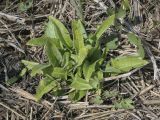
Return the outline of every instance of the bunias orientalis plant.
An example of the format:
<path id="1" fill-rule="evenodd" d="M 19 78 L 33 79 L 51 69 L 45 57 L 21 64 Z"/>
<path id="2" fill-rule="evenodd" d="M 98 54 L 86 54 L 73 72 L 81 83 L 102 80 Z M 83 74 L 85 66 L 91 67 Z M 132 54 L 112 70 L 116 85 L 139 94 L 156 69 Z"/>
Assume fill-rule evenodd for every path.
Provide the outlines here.
<path id="1" fill-rule="evenodd" d="M 112 37 L 112 39 L 104 44 L 105 47 L 101 48 L 100 44 L 101 37 L 105 32 L 106 30 L 115 25 L 115 19 L 117 19 L 116 14 L 110 16 L 99 26 L 94 34 L 90 35 L 87 34 L 83 25 L 80 20 L 73 20 L 71 25 L 72 29 L 72 34 L 70 34 L 65 26 L 57 19 L 50 16 L 45 31 L 44 35 L 38 38 L 32 39 L 26 45 L 35 46 L 41 46 L 45 48 L 45 52 L 48 58 L 48 62 L 42 64 L 35 62 L 28 61 L 24 60 L 22 61 L 26 68 L 31 71 L 30 75 L 33 76 L 40 74 L 43 76 L 43 79 L 41 80 L 37 89 L 36 97 L 37 101 L 40 100 L 43 95 L 50 92 L 55 96 L 62 95 L 68 95 L 71 100 L 77 101 L 83 98 L 87 94 L 85 93 L 91 92 L 100 96 L 101 94 L 101 86 L 104 77 L 116 75 L 126 72 L 130 71 L 130 70 L 147 64 L 147 60 L 143 60 L 144 55 L 144 51 L 140 40 L 136 35 L 132 33 L 128 33 L 128 36 L 132 44 L 136 44 L 141 51 L 136 54 L 138 55 L 123 56 L 119 56 L 108 61 L 106 67 L 102 69 L 102 64 L 104 67 L 104 61 L 106 61 L 106 56 L 109 50 L 117 48 L 116 41 L 119 40 L 115 37 Z M 101 102 L 98 97 L 99 102 Z"/>

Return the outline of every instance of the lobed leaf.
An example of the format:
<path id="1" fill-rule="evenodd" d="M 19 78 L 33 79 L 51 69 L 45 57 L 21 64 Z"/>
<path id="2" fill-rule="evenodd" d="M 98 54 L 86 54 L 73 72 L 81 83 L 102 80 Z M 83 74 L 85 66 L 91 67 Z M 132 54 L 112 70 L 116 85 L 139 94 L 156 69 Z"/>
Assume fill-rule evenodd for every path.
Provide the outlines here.
<path id="1" fill-rule="evenodd" d="M 134 109 L 133 102 L 131 99 L 124 99 L 119 102 L 116 102 L 114 106 L 116 107 L 114 108 L 123 109 Z"/>

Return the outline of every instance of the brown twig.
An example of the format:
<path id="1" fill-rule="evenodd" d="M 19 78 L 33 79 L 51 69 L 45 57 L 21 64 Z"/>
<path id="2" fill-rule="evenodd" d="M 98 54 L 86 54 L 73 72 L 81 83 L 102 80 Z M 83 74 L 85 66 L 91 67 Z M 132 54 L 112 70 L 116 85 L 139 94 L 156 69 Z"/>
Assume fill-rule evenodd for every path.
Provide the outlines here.
<path id="1" fill-rule="evenodd" d="M 77 117 L 74 119 L 77 120 L 84 119 L 90 117 L 96 117 L 96 118 L 100 116 L 101 117 L 103 117 L 111 114 L 115 114 L 116 113 L 126 111 L 122 109 L 120 110 L 115 111 L 117 110 L 114 111 L 107 111 L 95 113 L 85 115 Z"/>
<path id="2" fill-rule="evenodd" d="M 79 105 L 75 104 L 74 106 L 74 104 L 70 104 L 69 107 L 71 110 L 78 109 L 96 109 L 94 108 L 103 109 L 108 109 L 113 108 L 113 105 Z"/>
<path id="3" fill-rule="evenodd" d="M 140 91 L 139 95 L 143 95 L 143 94 L 147 93 L 147 92 L 155 87 L 155 85 L 151 85 L 145 88 L 141 91 Z"/>
<path id="4" fill-rule="evenodd" d="M 0 83 L 0 88 L 6 91 L 9 91 L 6 87 L 1 84 Z"/>
<path id="5" fill-rule="evenodd" d="M 154 80 L 159 80 L 160 76 L 159 77 L 159 72 L 157 64 L 155 59 L 154 56 L 149 48 L 146 43 L 147 42 L 143 42 L 147 45 L 144 46 L 148 55 L 150 58 L 153 65 L 154 75 Z"/>
<path id="6" fill-rule="evenodd" d="M 25 120 L 26 118 L 26 117 L 20 114 L 13 109 L 1 102 L 0 101 L 0 105 L 11 111 L 15 114 L 19 116 L 23 119 Z"/>
<path id="7" fill-rule="evenodd" d="M 25 20 L 26 19 L 15 16 L 4 13 L 0 12 L 0 17 L 6 18 L 6 19 L 10 21 L 15 22 L 22 24 L 24 24 Z"/>
<path id="8" fill-rule="evenodd" d="M 135 69 L 127 73 L 116 76 L 105 78 L 104 77 L 104 81 L 111 81 L 117 79 L 128 77 L 140 69 L 141 68 L 136 68 L 138 69 Z"/>
<path id="9" fill-rule="evenodd" d="M 31 100 L 36 101 L 36 98 L 31 94 L 26 91 L 23 90 L 19 88 L 10 88 L 10 90 L 25 98 Z M 49 101 L 43 100 L 41 102 L 43 105 L 48 107 L 48 105 L 51 106 L 52 105 Z"/>
<path id="10" fill-rule="evenodd" d="M 52 105 L 42 118 L 42 120 L 47 117 L 47 116 L 54 107 L 55 104 L 58 98 L 56 98 L 56 99 Z"/>

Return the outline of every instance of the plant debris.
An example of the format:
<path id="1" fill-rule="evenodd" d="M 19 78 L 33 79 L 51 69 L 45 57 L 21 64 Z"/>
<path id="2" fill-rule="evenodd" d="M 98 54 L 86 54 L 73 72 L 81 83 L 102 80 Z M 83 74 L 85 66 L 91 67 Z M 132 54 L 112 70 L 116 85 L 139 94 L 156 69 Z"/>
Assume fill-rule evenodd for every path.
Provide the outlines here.
<path id="1" fill-rule="evenodd" d="M 119 120 L 123 119 L 128 120 L 151 120 L 160 118 L 159 112 L 160 84 L 160 75 L 159 71 L 160 61 L 160 2 L 157 0 L 122 0 L 122 2 L 115 0 L 50 0 L 0 0 L 0 119 L 20 119 L 40 120 L 45 119 L 51 120 L 53 119 L 58 120 L 62 119 L 71 120 L 95 120 L 99 119 L 102 120 L 106 119 L 110 120 L 115 119 Z M 90 36 L 89 37 L 93 38 L 97 37 L 103 39 L 99 42 L 101 43 L 102 51 L 106 48 L 111 48 L 110 50 L 106 50 L 107 54 L 104 64 L 111 66 L 109 70 L 116 71 L 114 74 L 106 73 L 106 76 L 102 82 L 104 92 L 99 89 L 95 91 L 85 93 L 85 97 L 76 102 L 70 100 L 68 95 L 58 96 L 61 92 L 68 92 L 68 88 L 66 87 L 66 83 L 61 84 L 65 91 L 59 91 L 56 96 L 54 91 L 47 93 L 43 95 L 42 99 L 38 103 L 35 95 L 40 81 L 43 77 L 42 75 L 32 74 L 35 77 L 31 77 L 30 72 L 25 70 L 21 60 L 27 60 L 42 64 L 47 62 L 47 57 L 45 54 L 45 49 L 42 47 L 30 47 L 27 44 L 30 39 L 36 39 L 42 36 L 45 32 L 46 24 L 50 15 L 62 22 L 71 35 L 72 32 L 71 21 L 75 19 L 80 19 L 83 23 L 87 34 L 92 33 L 94 37 Z M 147 63 L 142 63 L 138 68 L 134 66 L 130 59 L 126 61 L 132 66 L 124 72 L 122 68 L 128 63 L 122 63 L 117 68 L 116 64 L 112 65 L 114 61 L 125 58 L 122 56 L 129 56 L 137 54 L 149 62 Z M 114 21 L 115 26 L 109 27 L 103 36 L 101 36 L 103 32 L 99 29 L 105 26 L 100 26 L 111 14 L 115 14 L 118 20 Z M 137 64 L 141 63 L 142 59 L 136 58 Z M 113 37 L 115 41 L 110 41 Z M 120 56 L 118 59 L 115 57 Z M 100 31 L 96 32 L 97 29 Z"/>

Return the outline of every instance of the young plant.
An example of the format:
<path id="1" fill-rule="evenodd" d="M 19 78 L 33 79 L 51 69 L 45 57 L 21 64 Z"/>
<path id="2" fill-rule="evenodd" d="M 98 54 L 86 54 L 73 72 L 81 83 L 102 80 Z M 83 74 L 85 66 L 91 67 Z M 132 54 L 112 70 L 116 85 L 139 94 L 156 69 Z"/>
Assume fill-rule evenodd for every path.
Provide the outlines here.
<path id="1" fill-rule="evenodd" d="M 102 70 L 102 65 L 106 59 L 106 55 L 110 49 L 116 49 L 116 44 L 115 42 L 119 39 L 114 39 L 106 42 L 105 46 L 102 51 L 100 44 L 100 39 L 106 30 L 113 26 L 115 22 L 115 14 L 113 14 L 104 21 L 93 35 L 87 35 L 84 27 L 80 20 L 72 20 L 72 38 L 64 25 L 57 19 L 50 16 L 45 31 L 44 35 L 38 38 L 32 39 L 26 45 L 35 46 L 44 46 L 45 50 L 47 56 L 48 62 L 41 64 L 24 60 L 22 62 L 28 70 L 31 70 L 31 75 L 32 77 L 38 74 L 44 75 L 42 80 L 41 80 L 37 89 L 36 97 L 37 101 L 40 100 L 43 95 L 51 91 L 53 95 L 61 95 L 68 94 L 71 100 L 77 101 L 83 98 L 86 94 L 88 92 L 92 91 L 100 96 L 101 92 L 101 85 L 103 78 L 104 72 L 110 73 L 113 75 L 119 74 L 144 65 L 148 63 L 139 56 L 128 56 L 118 57 L 110 60 L 106 66 L 105 70 L 106 71 Z M 129 59 L 129 64 L 127 63 Z M 131 38 L 133 38 L 131 34 Z"/>
<path id="2" fill-rule="evenodd" d="M 19 6 L 19 10 L 22 12 L 24 12 L 31 8 L 33 5 L 33 0 L 27 0 L 24 2 L 21 1 L 23 0 L 20 0 Z"/>

